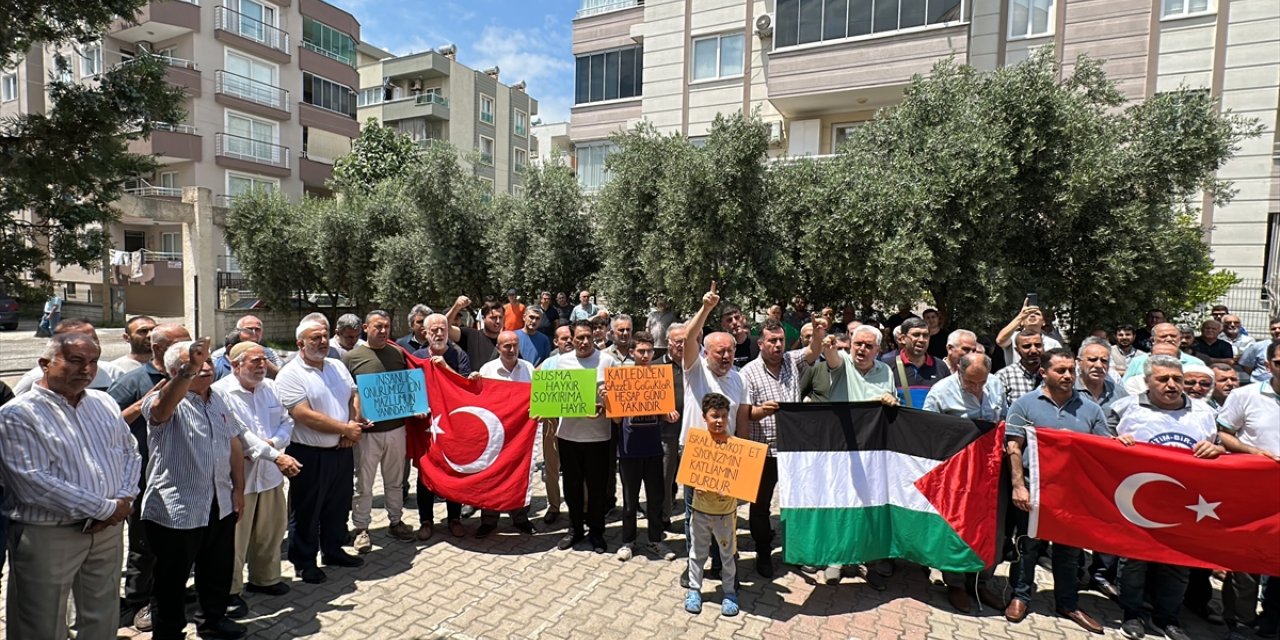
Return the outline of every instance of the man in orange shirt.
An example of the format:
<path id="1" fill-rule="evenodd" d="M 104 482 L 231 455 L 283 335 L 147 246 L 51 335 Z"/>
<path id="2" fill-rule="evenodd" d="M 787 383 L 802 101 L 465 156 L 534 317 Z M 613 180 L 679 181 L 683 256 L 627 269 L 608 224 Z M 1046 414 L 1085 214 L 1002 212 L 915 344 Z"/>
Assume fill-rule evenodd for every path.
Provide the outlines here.
<path id="1" fill-rule="evenodd" d="M 506 291 L 508 302 L 503 308 L 504 315 L 503 324 L 504 330 L 511 331 L 519 331 L 523 329 L 525 325 L 524 313 L 526 308 L 519 300 L 516 289 L 512 288 Z"/>

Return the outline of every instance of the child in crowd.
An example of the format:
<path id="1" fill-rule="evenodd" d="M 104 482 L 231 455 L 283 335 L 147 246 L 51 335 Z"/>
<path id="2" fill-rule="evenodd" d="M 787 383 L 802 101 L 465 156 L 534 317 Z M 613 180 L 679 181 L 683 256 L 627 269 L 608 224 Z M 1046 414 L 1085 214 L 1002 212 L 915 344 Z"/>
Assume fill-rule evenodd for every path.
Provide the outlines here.
<path id="1" fill-rule="evenodd" d="M 740 610 L 736 590 L 736 519 L 737 499 L 732 497 L 696 488 L 694 492 L 688 545 L 689 551 L 689 590 L 685 599 L 685 609 L 691 613 L 700 613 L 702 606 L 701 590 L 704 565 L 709 551 L 708 547 L 711 540 L 715 540 L 723 567 L 721 573 L 724 596 L 721 609 L 724 616 L 736 616 Z M 705 395 L 701 402 L 704 421 L 712 439 L 719 445 L 728 441 L 730 401 L 723 395 L 712 392 Z"/>

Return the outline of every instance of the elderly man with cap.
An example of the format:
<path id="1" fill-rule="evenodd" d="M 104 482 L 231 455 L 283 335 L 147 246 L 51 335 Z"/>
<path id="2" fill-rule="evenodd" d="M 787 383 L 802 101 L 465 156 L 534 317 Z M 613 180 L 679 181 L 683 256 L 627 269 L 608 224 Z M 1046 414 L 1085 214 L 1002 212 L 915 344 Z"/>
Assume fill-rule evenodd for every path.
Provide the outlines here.
<path id="1" fill-rule="evenodd" d="M 87 388 L 95 375 L 100 352 L 96 339 L 80 333 L 67 332 L 53 336 L 38 362 L 43 374 L 31 390 L 0 408 L 0 479 L 7 491 L 6 515 L 11 518 L 8 540 L 10 566 L 6 624 L 9 639 L 67 639 L 68 597 L 74 593 L 76 637 L 92 640 L 116 637 L 122 544 L 122 522 L 133 512 L 142 462 L 133 438 L 110 395 Z"/>
<path id="2" fill-rule="evenodd" d="M 229 408 L 243 426 L 267 444 L 276 453 L 274 464 L 248 459 L 244 463 L 244 506 L 235 531 L 235 551 L 230 593 L 229 616 L 237 617 L 248 611 L 241 594 L 243 590 L 274 596 L 286 594 L 290 589 L 281 579 L 281 548 L 287 517 L 283 475 L 295 476 L 301 466 L 292 457 L 279 452 L 288 447 L 294 423 L 275 394 L 274 381 L 266 378 L 266 357 L 262 347 L 252 342 L 241 342 L 232 347 L 229 354 L 234 373 L 217 381 L 212 387 L 223 394 Z M 244 583 L 243 568 L 248 563 L 250 581 Z"/>

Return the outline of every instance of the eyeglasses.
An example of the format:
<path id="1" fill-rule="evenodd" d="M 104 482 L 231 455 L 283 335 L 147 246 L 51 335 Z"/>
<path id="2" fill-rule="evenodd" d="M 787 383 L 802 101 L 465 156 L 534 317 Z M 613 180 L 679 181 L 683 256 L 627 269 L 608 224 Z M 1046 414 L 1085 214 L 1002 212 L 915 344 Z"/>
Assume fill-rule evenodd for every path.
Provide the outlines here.
<path id="1" fill-rule="evenodd" d="M 1214 383 L 1212 381 L 1204 380 L 1196 380 L 1194 381 L 1185 381 L 1184 385 L 1188 387 L 1208 388 L 1212 387 Z"/>

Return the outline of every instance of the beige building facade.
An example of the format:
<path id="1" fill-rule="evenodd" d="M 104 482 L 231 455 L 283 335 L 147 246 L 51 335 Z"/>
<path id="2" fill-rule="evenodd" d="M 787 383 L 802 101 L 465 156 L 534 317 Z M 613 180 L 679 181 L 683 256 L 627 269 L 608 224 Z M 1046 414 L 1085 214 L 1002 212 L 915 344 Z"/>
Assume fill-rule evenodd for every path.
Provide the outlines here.
<path id="1" fill-rule="evenodd" d="M 1216 264 L 1246 279 L 1228 298 L 1232 305 L 1258 310 L 1245 325 L 1265 328 L 1265 308 L 1280 297 L 1280 140 L 1276 137 L 1280 103 L 1280 1 L 1271 0 L 581 0 L 573 25 L 576 94 L 569 127 L 580 181 L 589 192 L 607 181 L 602 161 L 612 149 L 607 136 L 645 119 L 664 132 L 676 132 L 695 141 L 706 134 L 716 113 L 757 110 L 772 127 L 771 156 L 831 155 L 851 129 L 872 118 L 878 109 L 895 106 L 914 73 L 927 74 L 936 61 L 949 57 L 986 71 L 1022 62 L 1036 49 L 1050 44 L 1068 69 L 1080 53 L 1107 60 L 1106 70 L 1129 99 L 1139 100 L 1183 86 L 1211 91 L 1225 110 L 1260 120 L 1264 135 L 1244 142 L 1233 160 L 1221 169 L 1218 176 L 1234 181 L 1238 196 L 1226 207 L 1204 202 L 1203 220 Z M 1270 289 L 1270 302 L 1262 299 L 1263 287 Z"/>
<path id="2" fill-rule="evenodd" d="M 537 141 L 531 129 L 539 104 L 526 93 L 524 81 L 510 85 L 500 82 L 500 69 L 475 70 L 457 62 L 455 45 L 399 57 L 370 45 L 358 47 L 359 63 L 359 120 L 364 122 L 371 117 L 406 134 L 421 145 L 444 143 L 454 146 L 465 164 L 485 182 L 492 194 L 523 195 L 523 173 L 538 154 Z"/>

